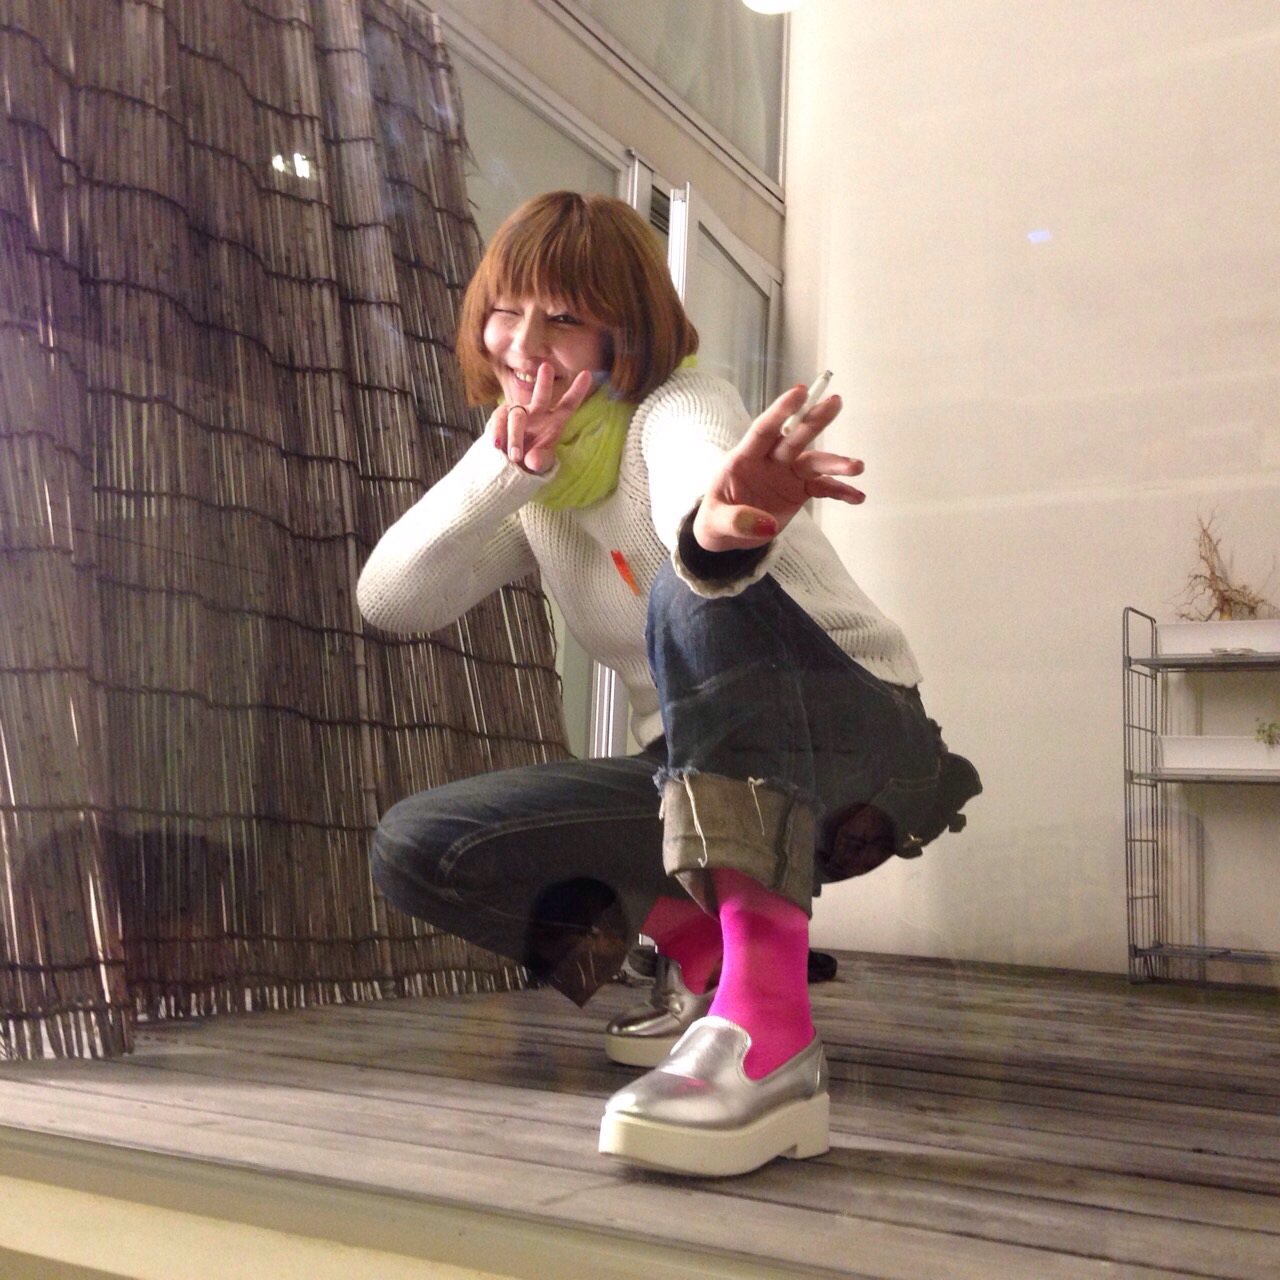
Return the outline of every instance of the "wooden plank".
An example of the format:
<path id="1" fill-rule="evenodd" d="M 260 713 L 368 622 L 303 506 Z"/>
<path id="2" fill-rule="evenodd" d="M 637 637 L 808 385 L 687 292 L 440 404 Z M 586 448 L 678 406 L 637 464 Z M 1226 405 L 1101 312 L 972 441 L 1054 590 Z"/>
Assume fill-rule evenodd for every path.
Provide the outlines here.
<path id="1" fill-rule="evenodd" d="M 932 962 L 841 956 L 841 978 L 811 989 L 832 1064 L 833 1150 L 819 1161 L 776 1163 L 744 1179 L 697 1183 L 625 1170 L 595 1155 L 595 1135 L 603 1099 L 635 1073 L 604 1060 L 599 1033 L 607 1017 L 643 997 L 636 989 L 607 986 L 585 1014 L 548 991 L 304 1010 L 143 1028 L 136 1056 L 124 1062 L 7 1064 L 0 1069 L 0 1121 L 268 1171 L 495 1209 L 566 1227 L 602 1224 L 628 1238 L 660 1242 L 673 1228 L 683 1245 L 815 1274 L 954 1277 L 1108 1275 L 1276 1277 L 1280 1264 L 1280 1001 L 1253 993 L 1136 988 L 1104 975 L 1050 975 Z"/>
<path id="2" fill-rule="evenodd" d="M 227 1164 L 348 1182 L 513 1211 L 513 1201 L 535 1215 L 723 1253 L 787 1263 L 817 1274 L 877 1277 L 886 1280 L 974 1280 L 998 1275 L 1003 1280 L 1079 1280 L 1083 1277 L 1124 1277 L 1128 1280 L 1183 1280 L 1196 1272 L 1111 1259 L 1101 1254 L 1019 1244 L 862 1218 L 828 1208 L 820 1212 L 767 1200 L 750 1202 L 748 1213 L 726 1214 L 726 1197 L 689 1180 L 620 1173 L 594 1177 L 557 1167 L 512 1166 L 510 1158 L 448 1151 L 390 1139 L 361 1150 L 334 1141 L 331 1134 L 270 1121 L 231 1116 L 218 1125 L 200 1125 L 184 1131 L 183 1152 Z M 93 1137 L 171 1153 L 174 1130 L 146 1104 L 117 1099 L 109 1111 L 75 1122 Z M 31 1128 L 41 1128 L 47 1119 L 40 1098 L 31 1098 Z M 1248 1271 L 1202 1273 L 1254 1277 Z"/>
<path id="3" fill-rule="evenodd" d="M 1223 1274 L 1272 1278 L 1280 1240 L 1257 1224 L 1248 1232 L 1200 1220 L 1187 1223 L 1177 1214 L 1151 1214 L 1136 1207 L 1137 1199 L 1101 1208 L 1092 1178 L 1077 1170 L 1085 1201 L 1073 1203 L 1051 1194 L 1035 1172 L 1020 1181 L 980 1187 L 952 1178 L 943 1196 L 933 1182 L 929 1162 L 918 1158 L 910 1176 L 820 1161 L 772 1168 L 731 1184 L 733 1202 L 761 1199 L 817 1211 L 837 1201 L 842 1215 L 1024 1245 L 1069 1250 L 1072 1241 L 1096 1240 L 1100 1229 L 1112 1236 L 1103 1255 L 1114 1262 L 1145 1261 L 1188 1268 L 1188 1274 L 1213 1274 L 1211 1260 L 1230 1261 Z M 177 1070 L 166 1071 L 159 1089 L 144 1070 L 128 1064 L 104 1064 L 111 1070 L 85 1073 L 93 1086 L 87 1090 L 64 1082 L 78 1110 L 137 1101 L 154 1112 L 161 1107 L 175 1110 L 179 1125 L 217 1116 L 219 1129 L 260 1112 L 265 1100 L 278 1123 L 354 1138 L 356 1155 L 370 1145 L 413 1142 L 434 1154 L 439 1150 L 496 1157 L 518 1167 L 533 1163 L 587 1172 L 599 1167 L 593 1141 L 599 1106 L 588 1098 L 572 1118 L 561 1114 L 550 1124 L 525 1113 L 514 1125 L 481 1108 L 463 1116 L 402 1098 L 346 1096 L 347 1106 L 335 1110 L 329 1093 L 282 1082 L 215 1080 Z"/>
<path id="4" fill-rule="evenodd" d="M 412 1047 L 404 1058 L 385 1043 L 379 1043 L 373 1055 L 374 1059 L 386 1063 L 392 1061 L 407 1069 L 459 1070 L 469 1079 L 473 1079 L 477 1070 L 483 1072 L 484 1066 L 453 1059 L 466 1036 L 461 1032 L 445 1037 L 443 1042 L 434 1042 L 430 1031 L 418 1026 L 410 1031 Z M 568 1078 L 578 1086 L 606 1091 L 616 1086 L 618 1079 L 615 1068 L 603 1068 L 603 1072 L 590 1064 L 576 1062 L 569 1066 L 559 1063 L 524 1073 L 529 1083 L 545 1083 L 550 1077 L 563 1086 Z M 1177 1125 L 1157 1108 L 1149 1120 L 1153 1129 L 1164 1133 L 1177 1132 Z M 496 1083 L 505 1078 L 510 1064 L 495 1060 L 487 1064 Z M 1017 1113 L 1016 1122 L 1030 1127 L 1034 1122 L 1026 1113 Z M 859 1080 L 864 1100 L 868 1095 L 865 1080 Z M 223 1024 L 219 1033 L 224 1039 L 230 1030 Z M 538 1055 L 530 1050 L 528 1058 L 533 1061 Z M 519 1061 L 515 1065 L 525 1068 L 527 1062 Z M 893 1088 L 892 1082 L 886 1082 L 885 1088 Z M 997 1096 L 991 1100 L 997 1104 L 1001 1099 Z M 274 1026 L 278 1028 L 281 1020 L 276 1020 Z"/>
<path id="5" fill-rule="evenodd" d="M 874 1080 L 872 1072 L 831 1054 L 832 1079 L 862 1095 L 896 1101 L 914 1093 L 927 1093 L 927 1104 L 936 1115 L 988 1114 L 997 1106 L 1004 1122 L 1022 1127 L 1116 1138 L 1132 1127 L 1136 1141 L 1170 1144 L 1169 1134 L 1181 1135 L 1176 1145 L 1271 1160 L 1280 1148 L 1280 1116 L 1227 1111 L 1196 1104 L 1108 1094 L 1097 1080 L 1094 1089 L 1050 1087 L 997 1077 L 975 1079 L 972 1073 L 899 1076 L 889 1071 Z M 429 1019 L 411 1028 L 384 1028 L 375 1045 L 365 1036 L 355 1062 L 406 1065 L 415 1062 L 434 1074 L 457 1073 L 468 1079 L 500 1084 L 514 1071 L 525 1085 L 599 1091 L 602 1097 L 626 1081 L 626 1073 L 605 1064 L 597 1051 L 586 1058 L 573 1053 L 549 1054 L 549 1040 L 516 1035 L 498 1039 L 490 1030 L 460 1023 L 440 1031 Z M 342 1028 L 243 1027 L 219 1027 L 220 1045 L 251 1042 L 260 1050 L 285 1043 L 306 1056 L 349 1042 Z M 923 1105 L 915 1096 L 905 1098 L 911 1106 Z M 834 1091 L 837 1102 L 850 1091 Z M 400 1054 L 407 1041 L 408 1060 Z"/>
<path id="6" fill-rule="evenodd" d="M 535 1280 L 634 1280 L 639 1275 L 651 1280 L 790 1280 L 799 1275 L 832 1276 L 832 1271 L 781 1267 L 740 1255 L 718 1256 L 710 1251 L 641 1241 L 588 1224 L 565 1228 L 541 1220 L 502 1213 L 486 1206 L 446 1203 L 329 1180 L 297 1177 L 80 1141 L 25 1134 L 0 1128 L 0 1164 L 30 1181 L 105 1196 L 131 1204 L 190 1211 L 194 1205 L 208 1218 L 282 1231 L 360 1249 L 370 1248 L 448 1264 L 480 1267 L 499 1276 Z M 254 1255 L 236 1254 L 242 1274 L 267 1280 Z M 170 1280 L 181 1272 L 168 1267 L 155 1280 Z M 348 1274 L 378 1274 L 356 1264 Z M 41 1269 L 38 1280 L 53 1280 Z"/>
<path id="7" fill-rule="evenodd" d="M 1265 1039 L 1243 1042 L 1228 1036 L 1222 1027 L 1198 1025 L 1194 1041 L 1186 1033 L 1142 1036 L 1136 1028 L 1117 1022 L 1098 1028 L 1076 1021 L 1057 1019 L 1055 1010 L 1042 1008 L 1023 1020 L 993 1021 L 986 1010 L 973 1012 L 961 1020 L 952 1009 L 928 1013 L 899 1008 L 886 1018 L 880 1010 L 864 1013 L 833 993 L 815 1002 L 819 1024 L 833 1053 L 843 1044 L 862 1049 L 918 1048 L 938 1056 L 941 1047 L 963 1048 L 966 1061 L 987 1061 L 1006 1074 L 1020 1064 L 1026 1071 L 1063 1070 L 1075 1064 L 1093 1078 L 1100 1074 L 1131 1081 L 1135 1068 L 1172 1085 L 1198 1083 L 1212 1088 L 1226 1065 L 1253 1092 L 1280 1098 L 1280 1033 L 1267 1018 L 1254 1016 L 1253 1024 L 1268 1024 Z M 607 1017 L 636 998 L 636 993 L 619 989 L 619 998 L 597 1001 L 586 1016 L 571 1009 L 569 1023 L 550 1001 L 565 1004 L 550 993 L 538 992 L 442 1001 L 405 1001 L 338 1011 L 369 1029 L 402 1023 L 409 1032 L 423 1016 L 417 1006 L 437 1006 L 430 1016 L 437 1026 L 456 1021 L 460 1029 L 497 1023 L 505 1040 L 540 1033 L 556 1043 L 598 1047 L 600 1030 Z M 305 1019 L 326 1010 L 280 1015 L 306 1025 Z M 824 984 L 814 990 L 831 992 L 833 984 Z M 246 1019 L 228 1020 L 243 1026 Z"/>
<path id="8" fill-rule="evenodd" d="M 1278 1187 L 1274 1169 L 1253 1160 L 1171 1145 L 1151 1146 L 1142 1134 L 1138 1142 L 1074 1137 L 1004 1123 L 996 1112 L 981 1113 L 975 1121 L 940 1115 L 917 1103 L 905 1107 L 898 1101 L 879 1102 L 862 1095 L 847 1096 L 837 1087 L 834 1099 L 833 1128 L 848 1135 L 870 1135 L 889 1143 L 962 1149 L 977 1155 L 1055 1162 L 1064 1159 L 1090 1168 L 1249 1190 L 1268 1191 Z M 528 1092 L 505 1084 L 516 1073 L 496 1069 L 499 1079 L 477 1092 L 474 1074 L 467 1069 L 452 1077 L 432 1072 L 427 1060 L 416 1054 L 408 1067 L 402 1069 L 393 1061 L 382 1062 L 382 1074 L 369 1067 L 351 1073 L 343 1063 L 309 1062 L 266 1055 L 235 1059 L 225 1070 L 231 1075 L 276 1071 L 297 1079 L 309 1069 L 339 1072 L 338 1091 L 359 1091 L 364 1079 L 369 1089 L 412 1099 L 428 1096 L 446 1106 L 489 1108 L 502 1115 L 519 1116 L 531 1105 Z M 534 1105 L 550 1116 L 562 1115 L 566 1107 L 562 1093 L 543 1091 Z M 216 1059 L 205 1069 L 220 1074 Z"/>
<path id="9" fill-rule="evenodd" d="M 877 1045 L 827 1042 L 828 1058 L 868 1070 L 879 1069 L 903 1074 L 920 1073 L 986 1082 L 1022 1082 L 1030 1080 L 1047 1088 L 1079 1089 L 1109 1093 L 1113 1096 L 1166 1100 L 1267 1115 L 1280 1114 L 1273 1091 L 1224 1067 L 1216 1071 L 1190 1069 L 1157 1079 L 1144 1075 L 1091 1072 L 1081 1066 L 1045 1058 L 1008 1063 L 974 1059 L 918 1046 L 904 1036 L 896 1043 L 886 1040 Z"/>
<path id="10" fill-rule="evenodd" d="M 834 1014 L 895 1020 L 916 1015 L 962 1014 L 987 1018 L 1018 1017 L 1041 1021 L 1042 1030 L 1052 1033 L 1078 1026 L 1093 1025 L 1207 1039 L 1230 1034 L 1272 1046 L 1277 1044 L 1275 1014 L 1280 1011 L 1280 1000 L 1273 996 L 1261 999 L 1238 993 L 1218 993 L 1215 1002 L 1189 1003 L 1180 995 L 1177 1001 L 1157 998 L 1166 995 L 1169 988 L 1139 988 L 1146 998 L 1119 995 L 1106 1004 L 1070 991 L 1030 991 L 1017 998 L 980 984 L 958 983 L 951 991 L 904 983 L 887 984 L 842 978 L 831 984 L 822 984 L 809 988 L 816 1008 L 830 1008 Z"/>
<path id="11" fill-rule="evenodd" d="M 228 1276 L 267 1276 L 274 1280 L 351 1280 L 352 1275 L 374 1275 L 380 1280 L 505 1280 L 502 1276 L 370 1248 L 359 1251 L 290 1232 L 211 1219 L 200 1210 L 164 1210 L 98 1194 L 91 1194 L 0 1175 L 0 1274 L 7 1280 L 112 1280 L 182 1276 L 182 1280 L 228 1280 Z"/>
<path id="12" fill-rule="evenodd" d="M 1277 1201 L 1273 1197 L 1220 1191 L 1214 1187 L 1123 1176 L 1097 1170 L 1076 1172 L 1045 1162 L 972 1159 L 945 1160 L 927 1146 L 900 1144 L 891 1150 L 844 1134 L 840 1151 L 857 1150 L 860 1169 L 892 1170 L 897 1177 L 979 1186 L 989 1190 L 1018 1190 L 1037 1185 L 1052 1188 L 1054 1196 L 1155 1214 L 1192 1222 L 1201 1221 L 1261 1230 L 1280 1230 Z M 254 1106 L 283 1086 L 344 1098 L 351 1106 L 362 1107 L 370 1100 L 397 1108 L 453 1109 L 516 1120 L 534 1105 L 542 1121 L 562 1126 L 578 1124 L 582 1114 L 578 1105 L 550 1107 L 521 1089 L 493 1087 L 480 1097 L 469 1083 L 438 1079 L 426 1096 L 419 1082 L 401 1072 L 372 1068 L 353 1071 L 325 1064 L 237 1058 L 226 1062 L 140 1062 L 128 1064 L 143 1071 L 161 1069 L 168 1075 L 176 1066 L 195 1080 L 226 1081 L 246 1088 L 246 1099 Z M 144 1096 L 152 1094 L 147 1081 L 140 1076 L 134 1087 Z M 219 1101 L 230 1107 L 232 1099 L 219 1093 Z"/>
<path id="13" fill-rule="evenodd" d="M 1162 1097 L 1164 1084 L 1192 1103 L 1199 1086 L 1212 1092 L 1217 1105 L 1254 1110 L 1272 1109 L 1254 1104 L 1274 1099 L 1274 1113 L 1280 1116 L 1280 1064 L 1274 1071 L 1236 1052 L 1209 1053 L 1184 1044 L 1179 1055 L 1159 1064 L 1126 1036 L 1127 1051 L 1113 1050 L 1108 1043 L 1056 1046 L 1053 1053 L 1035 1053 L 1020 1032 L 972 1034 L 961 1040 L 949 1028 L 917 1031 L 906 1023 L 878 1028 L 862 1024 L 855 1035 L 841 1037 L 818 1017 L 831 1060 L 879 1061 L 886 1053 L 895 1055 L 890 1065 L 923 1069 L 942 1074 L 960 1064 L 965 1075 L 984 1075 L 993 1079 L 1032 1078 L 1078 1088 L 1085 1079 L 1091 1082 L 1117 1081 L 1124 1096 Z M 358 1045 L 375 1035 L 381 1049 L 412 1047 L 426 1035 L 452 1028 L 461 1043 L 489 1040 L 497 1050 L 531 1042 L 579 1047 L 599 1055 L 602 1020 L 581 1027 L 554 1022 L 554 1013 L 531 1018 L 526 994 L 502 997 L 508 1005 L 495 1013 L 492 1002 L 413 1002 L 428 1006 L 434 1004 L 467 1005 L 468 1011 L 434 1015 L 429 1008 L 370 1015 L 347 1009 L 324 1023 L 308 1022 L 303 1014 L 280 1015 L 272 1020 L 293 1033 L 312 1025 L 332 1029 L 349 1024 L 359 1028 Z M 246 1043 L 243 1030 L 260 1025 L 252 1019 L 215 1019 L 197 1033 L 187 1028 L 181 1033 L 211 1037 L 206 1043 Z M 167 1027 L 164 1032 L 141 1032 L 140 1044 L 148 1043 L 146 1037 L 174 1030 Z M 1231 1088 L 1222 1088 L 1225 1068 L 1230 1068 Z M 352 1052 L 352 1061 L 369 1055 Z"/>
<path id="14" fill-rule="evenodd" d="M 965 1061 L 986 1061 L 1005 1075 L 1019 1067 L 1031 1074 L 1074 1067 L 1092 1079 L 1102 1075 L 1131 1083 L 1137 1067 L 1156 1082 L 1183 1089 L 1199 1084 L 1212 1090 L 1228 1065 L 1239 1084 L 1221 1100 L 1228 1102 L 1241 1091 L 1273 1098 L 1280 1115 L 1280 1031 L 1268 1024 L 1265 1037 L 1242 1042 L 1225 1034 L 1220 1026 L 1197 1026 L 1198 1038 L 1189 1044 L 1187 1035 L 1145 1035 L 1120 1022 L 1097 1029 L 1072 1020 L 1064 1029 L 1052 1010 L 1043 1009 L 1024 1019 L 993 1022 L 985 1011 L 962 1018 L 949 1008 L 926 1015 L 908 1010 L 886 1018 L 880 1010 L 866 1016 L 850 1008 L 828 984 L 820 986 L 833 1012 L 815 999 L 816 1018 L 832 1055 L 842 1046 L 880 1050 L 910 1048 L 938 1056 L 963 1047 Z M 633 992 L 604 1005 L 593 1020 L 571 1010 L 576 1021 L 570 1025 L 546 1001 L 550 993 L 518 993 L 510 996 L 474 998 L 445 1002 L 402 1002 L 373 1008 L 365 1025 L 374 1027 L 402 1019 L 409 1026 L 421 1015 L 415 1010 L 397 1010 L 396 1004 L 449 1004 L 434 1021 L 457 1023 L 460 1030 L 493 1022 L 505 1023 L 508 1035 L 540 1030 L 556 1043 L 598 1046 L 599 1030 L 608 1016 L 636 998 Z M 1255 1025 L 1270 1020 L 1254 1016 Z"/>

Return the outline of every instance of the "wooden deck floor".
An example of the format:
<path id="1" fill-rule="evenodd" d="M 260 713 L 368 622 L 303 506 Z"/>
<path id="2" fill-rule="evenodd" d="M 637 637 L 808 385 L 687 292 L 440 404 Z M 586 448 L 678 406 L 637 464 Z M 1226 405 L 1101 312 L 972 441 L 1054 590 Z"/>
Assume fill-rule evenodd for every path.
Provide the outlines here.
<path id="1" fill-rule="evenodd" d="M 286 1221 L 290 1189 L 302 1188 L 336 1235 L 362 1231 L 392 1251 L 442 1223 L 441 1260 L 526 1276 L 824 1275 L 1005 1280 L 1069 1277 L 1280 1277 L 1280 999 L 1275 994 L 1128 985 L 1120 978 L 841 954 L 838 979 L 811 989 L 832 1069 L 833 1150 L 812 1162 L 779 1161 L 745 1178 L 696 1182 L 627 1170 L 595 1152 L 602 1101 L 630 1075 L 604 1059 L 598 1031 L 637 992 L 613 985 L 583 1012 L 549 991 L 347 1007 L 166 1025 L 144 1030 L 133 1058 L 105 1063 L 0 1064 L 0 1158 L 37 1172 L 41 1141 L 80 1151 L 83 1170 L 109 1149 L 169 1163 L 156 1185 L 177 1186 L 180 1168 L 263 1179 L 255 1198 L 265 1221 Z M 343 1197 L 361 1228 L 339 1227 Z"/>

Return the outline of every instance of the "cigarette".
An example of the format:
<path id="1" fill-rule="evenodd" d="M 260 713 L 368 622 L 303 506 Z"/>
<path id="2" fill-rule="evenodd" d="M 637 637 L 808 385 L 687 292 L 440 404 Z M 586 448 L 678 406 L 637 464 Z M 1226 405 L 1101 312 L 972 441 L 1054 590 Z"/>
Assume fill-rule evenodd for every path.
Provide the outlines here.
<path id="1" fill-rule="evenodd" d="M 782 436 L 788 436 L 806 415 L 821 399 L 831 379 L 833 373 L 829 370 L 824 370 L 811 385 L 802 407 L 795 413 L 788 417 L 782 426 L 781 431 Z"/>

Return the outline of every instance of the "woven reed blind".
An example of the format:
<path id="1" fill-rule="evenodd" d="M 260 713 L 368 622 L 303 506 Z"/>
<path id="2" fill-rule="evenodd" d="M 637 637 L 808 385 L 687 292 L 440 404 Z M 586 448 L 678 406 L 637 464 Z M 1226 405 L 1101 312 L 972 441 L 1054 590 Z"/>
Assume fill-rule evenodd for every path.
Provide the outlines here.
<path id="1" fill-rule="evenodd" d="M 381 810 L 403 794 L 466 774 L 566 755 L 546 604 L 535 582 L 513 586 L 436 636 L 401 639 L 363 632 L 354 601 L 355 577 L 378 534 L 459 457 L 483 424 L 465 405 L 451 355 L 456 306 L 480 249 L 461 180 L 459 111 L 452 75 L 433 20 L 414 0 L 0 0 L 0 62 L 5 114 L 0 130 L 0 1058 L 127 1051 L 134 1019 L 521 984 L 522 970 L 389 910 L 370 885 L 367 838 Z"/>

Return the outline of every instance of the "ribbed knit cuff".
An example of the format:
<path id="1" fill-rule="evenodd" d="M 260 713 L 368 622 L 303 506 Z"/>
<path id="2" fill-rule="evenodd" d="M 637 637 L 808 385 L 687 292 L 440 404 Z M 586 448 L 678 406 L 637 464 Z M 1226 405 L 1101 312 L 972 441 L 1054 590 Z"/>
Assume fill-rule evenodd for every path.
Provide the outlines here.
<path id="1" fill-rule="evenodd" d="M 693 535 L 693 523 L 700 506 L 700 499 L 680 523 L 672 562 L 677 576 L 698 594 L 708 597 L 735 595 L 762 577 L 778 554 L 778 538 L 759 548 L 739 549 L 716 552 L 705 550 Z"/>

